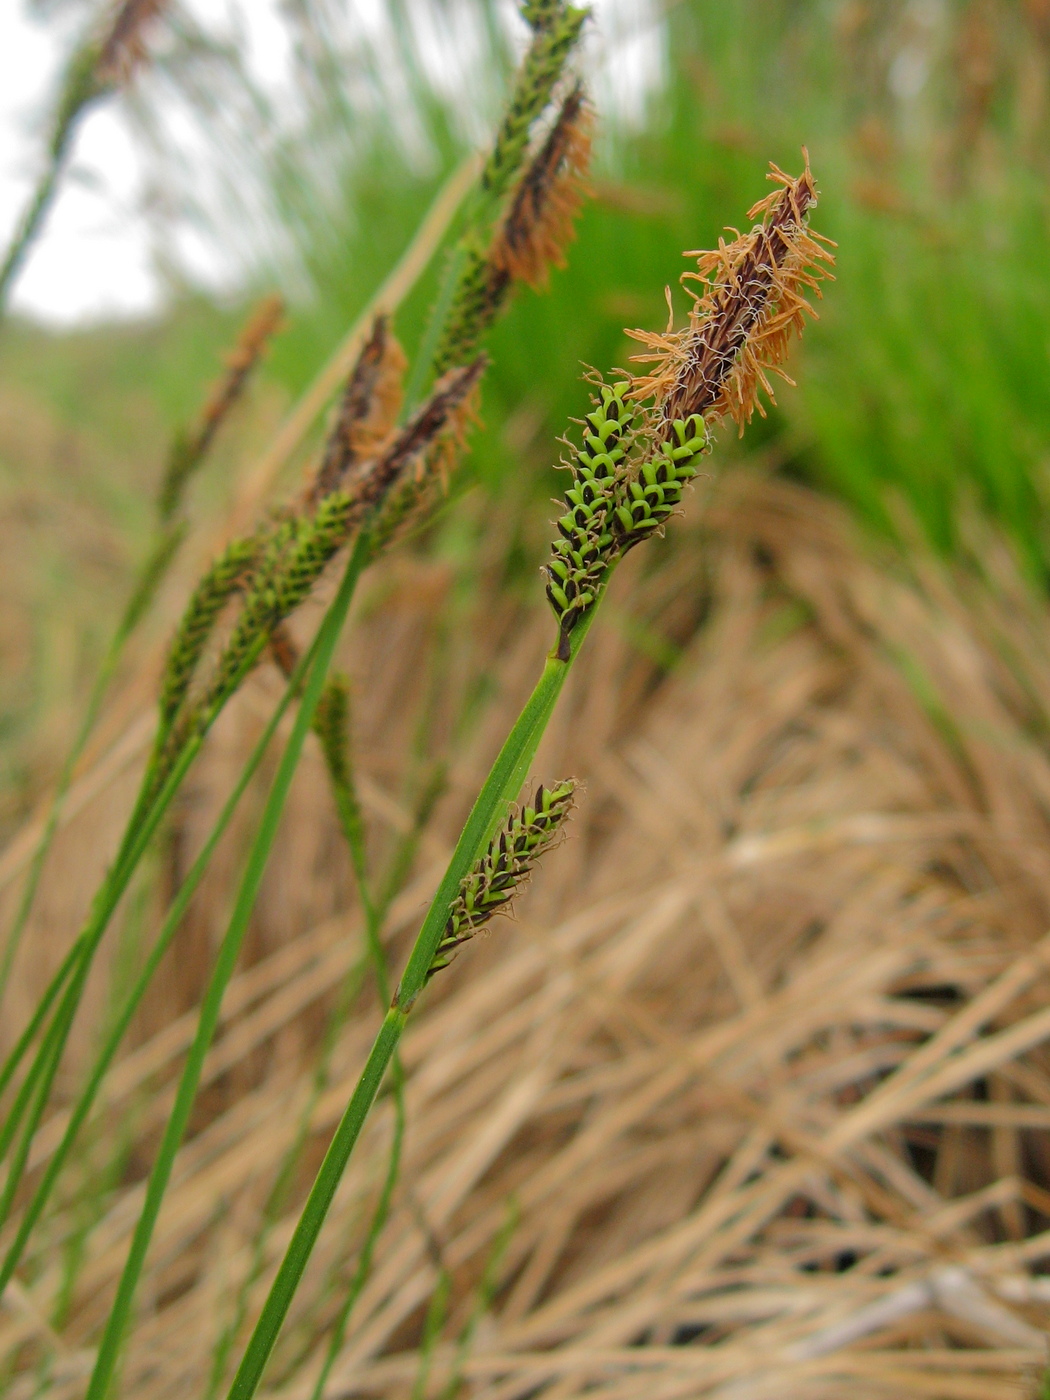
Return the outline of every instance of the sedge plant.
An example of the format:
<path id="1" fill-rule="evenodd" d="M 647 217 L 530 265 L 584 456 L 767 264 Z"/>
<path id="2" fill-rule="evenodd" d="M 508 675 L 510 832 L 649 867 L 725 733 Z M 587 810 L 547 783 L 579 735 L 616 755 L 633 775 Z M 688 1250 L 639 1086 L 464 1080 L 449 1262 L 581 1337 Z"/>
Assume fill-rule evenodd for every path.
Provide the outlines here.
<path id="1" fill-rule="evenodd" d="M 104 700 L 130 640 L 146 614 L 189 529 L 182 509 L 190 482 L 204 464 L 220 430 L 244 392 L 283 316 L 283 299 L 269 295 L 255 308 L 228 356 L 226 370 L 213 385 L 194 421 L 178 430 L 171 443 L 157 500 L 154 536 L 96 676 L 79 727 L 62 766 L 39 841 L 33 853 L 19 903 L 0 958 L 0 1001 L 2 1005 L 11 969 L 32 910 L 47 857 L 54 840 L 72 779 L 96 724 Z"/>
<path id="2" fill-rule="evenodd" d="M 216 1026 L 223 992 L 232 974 L 303 742 L 320 709 L 320 731 L 336 803 L 359 877 L 378 986 L 387 1001 L 386 973 L 380 939 L 380 910 L 368 896 L 356 804 L 333 734 L 331 716 L 338 690 L 324 691 L 324 678 L 360 572 L 377 550 L 387 544 L 407 517 L 426 507 L 427 489 L 449 472 L 472 409 L 473 393 L 488 361 L 474 349 L 506 300 L 512 284 L 508 278 L 500 295 L 461 317 L 454 368 L 438 357 L 432 367 L 439 375 L 420 406 L 390 436 L 382 437 L 399 401 L 400 349 L 379 317 L 346 386 L 320 467 L 303 500 L 304 509 L 332 516 L 331 538 L 358 530 L 341 588 L 319 634 L 338 616 L 330 646 L 321 647 L 305 685 L 293 733 L 281 761 L 204 1000 L 195 1043 L 184 1069 L 176 1102 L 150 1177 L 145 1201 L 89 1385 L 89 1400 L 106 1395 L 153 1229 L 196 1094 L 203 1061 Z M 484 229 L 501 194 L 507 206 L 490 234 L 488 257 L 498 257 L 508 228 L 515 228 L 519 246 L 538 245 L 530 266 L 555 258 L 571 230 L 572 203 L 581 173 L 583 146 L 565 132 L 583 126 L 589 116 L 579 85 L 574 85 L 555 118 L 551 134 L 530 153 L 529 133 L 550 102 L 564 63 L 579 35 L 585 12 L 553 3 L 529 15 L 534 34 L 480 183 L 482 198 L 475 224 Z M 181 729 L 195 721 L 185 698 L 212 620 L 231 593 L 239 589 L 241 568 L 257 579 L 269 569 L 281 578 L 280 548 L 269 543 L 260 568 L 254 539 L 200 592 L 203 621 L 199 628 L 188 609 L 182 646 L 176 643 L 161 706 L 162 722 L 154 755 L 163 774 L 166 746 L 183 747 Z M 253 616 L 253 600 L 246 600 L 226 648 L 237 659 L 251 640 L 263 636 L 278 664 L 288 668 L 288 639 L 282 623 L 292 609 L 255 584 L 255 607 L 268 623 L 261 628 Z M 450 261 L 451 295 L 440 292 L 430 327 L 442 328 L 462 299 L 472 274 L 462 255 L 462 241 Z M 368 1236 L 376 1238 L 395 1183 L 403 1117 L 399 1069 L 395 1068 L 398 1125 L 387 1181 Z M 351 1304 L 366 1277 L 369 1246 L 348 1299 Z M 231 662 L 222 657 L 210 689 L 220 687 Z M 314 580 L 312 553 L 301 569 Z M 433 337 L 428 333 L 421 353 L 426 363 Z M 333 1335 L 346 1326 L 346 1308 Z M 327 532 L 316 553 L 329 549 Z M 526 208 L 520 195 L 530 189 Z"/>
<path id="3" fill-rule="evenodd" d="M 145 1253 L 193 1103 L 203 1064 L 303 744 L 325 697 L 326 674 L 360 573 L 420 502 L 428 483 L 447 474 L 458 451 L 486 359 L 473 350 L 498 309 L 496 304 L 483 308 L 459 343 L 463 360 L 447 369 L 431 361 L 421 379 L 430 389 L 395 425 L 400 353 L 380 318 L 351 375 L 317 477 L 298 502 L 264 522 L 252 535 L 232 542 L 199 582 L 176 633 L 163 679 L 154 747 L 122 844 L 96 896 L 90 916 L 0 1073 L 0 1089 L 11 1084 L 33 1043 L 39 1043 L 0 1128 L 0 1156 L 9 1155 L 0 1202 L 0 1219 L 6 1219 L 14 1206 L 37 1124 L 44 1113 L 90 967 L 115 907 L 220 712 L 266 653 L 281 654 L 285 621 L 309 595 L 332 558 L 349 548 L 343 579 L 306 660 L 289 681 L 288 695 L 299 698 L 298 711 L 249 857 L 229 928 L 219 950 L 175 1103 L 147 1188 L 146 1201 L 97 1359 L 89 1394 L 104 1395 L 112 1375 Z M 555 98 L 555 89 L 585 17 L 584 12 L 556 3 L 525 7 L 534 35 L 481 183 L 484 194 L 470 228 L 503 227 L 525 179 L 537 187 L 529 217 L 515 216 L 526 234 L 551 239 L 543 224 L 548 212 L 563 208 L 563 185 L 577 177 L 571 161 L 551 158 L 547 142 L 534 131 Z M 102 1057 L 110 1059 L 179 916 L 174 909 Z M 55 1167 L 40 1184 L 2 1268 L 9 1278 L 58 1173 Z M 106 1069 L 99 1061 L 62 1147 L 67 1151 Z M 440 297 L 431 326 L 439 342 L 448 311 Z M 463 279 L 458 272 L 450 281 L 449 303 L 454 305 Z M 217 650 L 213 641 L 232 610 L 234 615 Z"/>
<path id="4" fill-rule="evenodd" d="M 172 645 L 162 687 L 158 730 L 153 753 L 119 852 L 97 895 L 89 919 L 0 1073 L 0 1089 L 10 1082 L 36 1037 L 42 1042 L 0 1131 L 0 1157 L 8 1148 L 24 1118 L 23 1151 L 40 1116 L 94 953 L 127 882 L 218 714 L 270 646 L 287 616 L 303 601 L 331 558 L 359 531 L 366 516 L 375 517 L 370 557 L 392 536 L 428 481 L 447 470 L 450 440 L 455 443 L 485 361 L 478 357 L 445 373 L 381 454 L 358 460 L 350 440 L 341 444 L 341 467 L 333 476 L 327 452 L 316 485 L 294 509 L 267 523 L 255 535 L 232 542 L 198 584 Z M 548 104 L 571 46 L 558 40 L 551 60 L 551 25 L 561 34 L 565 15 L 572 14 L 572 37 L 578 36 L 583 13 L 556 4 L 533 19 L 535 34 L 481 183 L 505 188 L 516 163 L 529 162 L 528 136 Z M 241 609 L 209 678 L 191 695 L 204 649 L 223 612 L 239 598 Z M 9 1168 L 5 1195 L 8 1208 L 20 1173 Z M 368 358 L 367 346 L 351 376 L 351 387 Z M 492 315 L 476 322 L 475 344 Z"/>
<path id="5" fill-rule="evenodd" d="M 638 358 L 650 371 L 607 384 L 599 380 L 579 446 L 572 446 L 566 465 L 571 479 L 545 575 L 558 634 L 536 685 L 504 743 L 470 812 L 349 1103 L 330 1143 L 229 1391 L 229 1400 L 248 1400 L 255 1394 L 345 1169 L 415 1004 L 428 982 L 495 913 L 506 909 L 543 853 L 560 837 L 576 786 L 571 780 L 538 787 L 530 802 L 514 807 L 563 686 L 596 615 L 614 569 L 629 549 L 658 532 L 675 511 L 719 420 L 730 417 L 742 430 L 760 404 L 759 390 L 773 398 L 772 374 L 787 378 L 783 365 L 793 333 L 801 332 L 809 302 L 833 257 L 825 241 L 808 231 L 808 216 L 818 198 L 808 164 L 796 180 L 774 167 L 770 176 L 780 187 L 748 212 L 760 220 L 747 234 L 697 257 L 697 269 L 682 278 L 694 302 L 685 328 L 631 332 L 644 348 Z"/>

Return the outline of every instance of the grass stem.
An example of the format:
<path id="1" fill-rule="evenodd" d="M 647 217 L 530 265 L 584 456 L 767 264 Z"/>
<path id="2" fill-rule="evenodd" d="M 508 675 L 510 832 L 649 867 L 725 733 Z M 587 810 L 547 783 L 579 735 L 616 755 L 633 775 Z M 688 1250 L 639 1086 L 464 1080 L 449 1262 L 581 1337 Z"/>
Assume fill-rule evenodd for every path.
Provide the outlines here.
<path id="1" fill-rule="evenodd" d="M 407 1018 L 430 970 L 451 906 L 463 879 L 490 840 L 522 786 L 572 664 L 594 620 L 597 608 L 592 606 L 571 635 L 568 661 L 549 655 L 542 674 L 497 757 L 466 822 L 445 875 L 432 902 L 391 1005 L 377 1035 L 360 1078 L 327 1151 L 231 1387 L 227 1400 L 252 1400 L 352 1152 L 399 1043 Z M 89 1393 L 88 1400 L 101 1400 Z"/>
<path id="2" fill-rule="evenodd" d="M 313 661 L 314 647 L 304 656 L 228 798 L 205 843 L 180 887 L 142 971 L 123 1003 L 83 1090 L 71 1114 L 67 1127 L 19 1224 L 19 1230 L 0 1268 L 0 1295 L 12 1276 L 32 1231 L 43 1210 L 69 1152 L 90 1111 L 110 1065 L 140 1003 L 185 914 L 218 844 L 267 750 L 281 720 L 297 691 L 301 676 Z"/>
<path id="3" fill-rule="evenodd" d="M 293 729 L 281 758 L 247 862 L 231 919 L 219 950 L 201 1006 L 196 1034 L 185 1064 L 177 1094 L 147 1186 L 146 1196 L 98 1352 L 86 1400 L 103 1400 L 111 1383 L 148 1247 L 196 1095 L 204 1060 L 215 1032 L 226 987 L 233 972 L 254 906 L 286 801 L 360 573 L 368 558 L 368 534 L 362 533 L 355 544 L 334 601 L 325 616 Z"/>

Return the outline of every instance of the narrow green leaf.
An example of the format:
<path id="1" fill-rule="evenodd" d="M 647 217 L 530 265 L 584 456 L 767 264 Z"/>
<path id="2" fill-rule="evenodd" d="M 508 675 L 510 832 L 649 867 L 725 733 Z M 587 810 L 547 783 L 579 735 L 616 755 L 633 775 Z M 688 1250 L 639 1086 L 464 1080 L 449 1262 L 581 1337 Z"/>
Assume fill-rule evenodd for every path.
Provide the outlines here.
<path id="1" fill-rule="evenodd" d="M 360 572 L 368 558 L 368 535 L 359 535 L 336 596 L 322 623 L 296 721 L 277 770 L 258 831 L 249 855 L 233 913 L 219 951 L 201 1006 L 196 1034 L 186 1061 L 173 1108 L 146 1188 L 146 1196 L 100 1345 L 86 1400 L 103 1400 L 112 1379 L 148 1247 L 196 1095 L 203 1064 L 217 1025 L 225 989 L 234 969 L 276 834 L 288 794 Z"/>

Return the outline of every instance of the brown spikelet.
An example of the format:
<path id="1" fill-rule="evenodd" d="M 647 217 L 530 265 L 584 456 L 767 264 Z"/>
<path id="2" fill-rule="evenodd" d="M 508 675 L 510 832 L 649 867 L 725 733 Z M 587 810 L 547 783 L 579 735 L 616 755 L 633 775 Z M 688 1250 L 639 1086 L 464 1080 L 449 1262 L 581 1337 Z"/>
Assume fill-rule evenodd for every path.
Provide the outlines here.
<path id="1" fill-rule="evenodd" d="M 704 290 L 689 293 L 695 298 L 686 329 L 676 332 L 670 326 L 663 334 L 630 329 L 627 334 L 647 347 L 647 353 L 633 357 L 638 362 L 655 364 L 654 370 L 633 382 L 631 398 L 654 398 L 661 414 L 668 422 L 698 414 L 711 423 L 730 416 L 741 431 L 756 409 L 765 416 L 758 394 L 759 387 L 775 402 L 769 371 L 792 383 L 782 366 L 793 331 L 801 334 L 806 314 L 817 315 L 804 295 L 810 290 L 820 297 L 819 279 L 832 276 L 825 266 L 835 261 L 825 240 L 807 230 L 808 213 L 818 202 L 807 154 L 804 173 L 795 180 L 772 165 L 769 178 L 782 187 L 749 209 L 749 218 L 762 218 L 750 232 L 709 252 L 689 252 L 685 256 L 697 258 L 697 271 L 683 274 L 682 282 L 698 281 Z"/>
<path id="2" fill-rule="evenodd" d="M 472 381 L 462 399 L 450 408 L 445 425 L 430 451 L 418 459 L 415 471 L 416 480 L 422 483 L 426 477 L 434 480 L 443 492 L 447 490 L 450 476 L 465 448 L 467 438 L 471 429 L 480 426 L 480 406 L 481 390 L 480 376 Z"/>
<path id="3" fill-rule="evenodd" d="M 487 359 L 480 357 L 465 369 L 451 371 L 439 381 L 432 396 L 440 394 L 446 405 L 440 428 L 428 441 L 422 441 L 405 459 L 405 465 L 385 500 L 372 532 L 373 546 L 378 552 L 404 531 L 410 522 L 427 513 L 427 508 L 447 487 L 448 479 L 463 449 L 469 429 L 478 422 L 478 406 L 480 395 L 480 381 Z"/>
<path id="4" fill-rule="evenodd" d="M 357 463 L 372 457 L 391 432 L 401 408 L 403 376 L 407 363 L 402 349 L 390 330 L 388 316 L 376 316 L 369 339 L 363 348 L 347 382 L 335 422 L 329 435 L 321 465 L 308 493 L 308 500 L 313 503 L 335 490 Z"/>
<path id="5" fill-rule="evenodd" d="M 350 485 L 355 497 L 367 505 L 377 502 L 385 496 L 393 482 L 414 476 L 417 480 L 434 469 L 433 464 L 441 459 L 459 443 L 468 421 L 479 382 L 489 360 L 483 353 L 467 365 L 449 371 L 439 379 L 426 401 L 402 430 L 393 437 L 382 454 L 374 462 L 365 464 Z"/>
<path id="6" fill-rule="evenodd" d="M 497 276 L 538 287 L 545 285 L 551 266 L 565 266 L 565 247 L 572 237 L 575 218 L 586 195 L 586 179 L 591 153 L 593 114 L 580 84 L 576 85 L 566 98 L 551 131 L 524 174 L 491 249 L 489 261 Z"/>
<path id="7" fill-rule="evenodd" d="M 226 370 L 213 387 L 200 414 L 200 425 L 195 443 L 199 451 L 203 451 L 226 415 L 242 392 L 248 378 L 260 360 L 269 341 L 280 327 L 284 316 L 284 300 L 278 293 L 264 297 L 243 328 L 233 348 L 226 357 Z"/>
<path id="8" fill-rule="evenodd" d="M 168 0 L 118 0 L 114 7 L 101 41 L 95 71 L 97 83 L 107 86 L 126 83 L 146 58 L 145 32 L 149 25 L 168 6 Z"/>
<path id="9" fill-rule="evenodd" d="M 170 520 L 178 509 L 189 479 L 204 460 L 220 427 L 241 395 L 269 340 L 279 327 L 285 311 L 281 296 L 272 295 L 263 299 L 242 330 L 234 347 L 226 359 L 226 369 L 213 385 L 201 410 L 190 427 L 176 435 L 161 485 L 158 503 L 162 520 Z"/>

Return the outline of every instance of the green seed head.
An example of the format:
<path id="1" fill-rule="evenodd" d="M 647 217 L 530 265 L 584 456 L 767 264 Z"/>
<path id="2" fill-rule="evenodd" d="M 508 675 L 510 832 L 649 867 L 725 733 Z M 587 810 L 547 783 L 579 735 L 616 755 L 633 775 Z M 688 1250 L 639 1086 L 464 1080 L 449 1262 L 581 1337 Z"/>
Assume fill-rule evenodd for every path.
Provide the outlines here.
<path id="1" fill-rule="evenodd" d="M 459 894 L 450 909 L 444 932 L 428 974 L 428 978 L 451 962 L 463 944 L 467 942 L 498 912 L 506 907 L 520 891 L 538 859 L 555 844 L 571 811 L 577 785 L 574 780 L 563 780 L 550 787 L 538 786 L 530 801 L 518 809 L 513 809 L 487 851 L 461 883 Z"/>

